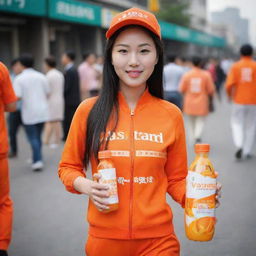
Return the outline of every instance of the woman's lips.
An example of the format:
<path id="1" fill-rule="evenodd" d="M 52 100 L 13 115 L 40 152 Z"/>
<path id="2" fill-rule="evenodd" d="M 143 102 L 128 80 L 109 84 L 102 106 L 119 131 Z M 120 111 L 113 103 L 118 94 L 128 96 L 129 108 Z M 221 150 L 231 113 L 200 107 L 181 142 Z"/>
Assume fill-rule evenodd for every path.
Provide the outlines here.
<path id="1" fill-rule="evenodd" d="M 132 71 L 127 71 L 127 72 L 129 76 L 129 77 L 134 78 L 135 78 L 139 77 L 142 72 L 143 71 L 134 70 Z"/>

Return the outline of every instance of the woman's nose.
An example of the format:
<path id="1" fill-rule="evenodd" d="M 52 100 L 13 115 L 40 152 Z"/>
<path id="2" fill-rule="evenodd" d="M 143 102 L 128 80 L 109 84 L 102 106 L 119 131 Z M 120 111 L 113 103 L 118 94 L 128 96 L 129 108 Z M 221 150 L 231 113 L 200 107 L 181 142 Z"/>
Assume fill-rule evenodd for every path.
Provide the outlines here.
<path id="1" fill-rule="evenodd" d="M 138 57 L 136 53 L 131 53 L 130 56 L 129 61 L 129 65 L 132 66 L 138 66 L 139 64 L 139 62 Z"/>

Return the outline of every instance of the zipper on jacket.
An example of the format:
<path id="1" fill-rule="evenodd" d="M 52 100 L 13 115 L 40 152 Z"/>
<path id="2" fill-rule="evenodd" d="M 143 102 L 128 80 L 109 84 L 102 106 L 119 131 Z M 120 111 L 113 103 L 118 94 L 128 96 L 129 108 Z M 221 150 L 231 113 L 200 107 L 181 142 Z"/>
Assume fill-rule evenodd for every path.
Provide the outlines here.
<path id="1" fill-rule="evenodd" d="M 131 117 L 131 124 L 130 128 L 131 140 L 131 166 L 130 183 L 130 194 L 129 211 L 129 235 L 131 239 L 132 237 L 132 227 L 133 203 L 133 186 L 134 176 L 133 178 L 134 172 L 134 136 L 134 112 L 132 109 L 130 113 Z"/>

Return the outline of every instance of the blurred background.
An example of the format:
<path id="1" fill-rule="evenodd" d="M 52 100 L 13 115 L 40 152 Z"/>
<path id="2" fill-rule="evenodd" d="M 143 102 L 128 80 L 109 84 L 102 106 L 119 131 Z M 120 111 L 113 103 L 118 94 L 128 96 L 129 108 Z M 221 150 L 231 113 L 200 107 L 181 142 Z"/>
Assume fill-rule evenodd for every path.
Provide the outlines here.
<path id="1" fill-rule="evenodd" d="M 44 57 L 52 54 L 60 62 L 60 57 L 63 52 L 71 48 L 77 53 L 77 64 L 82 60 L 81 52 L 90 51 L 100 55 L 104 50 L 105 33 L 113 16 L 123 10 L 135 6 L 153 11 L 160 20 L 161 29 L 166 51 L 180 55 L 192 55 L 199 52 L 203 56 L 221 57 L 226 56 L 232 57 L 236 55 L 241 44 L 255 41 L 255 24 L 253 20 L 254 16 L 252 7 L 256 3 L 252 0 L 241 1 L 237 0 L 224 1 L 218 0 L 130 0 L 96 0 L 92 1 L 62 0 L 0 0 L 0 59 L 5 63 L 10 63 L 13 58 L 18 56 L 23 52 L 30 52 L 34 55 L 37 69 L 41 69 Z"/>
<path id="2" fill-rule="evenodd" d="M 160 22 L 165 49 L 165 54 L 179 57 L 184 69 L 190 68 L 184 64 L 188 58 L 196 54 L 205 59 L 205 68 L 210 67 L 211 59 L 219 60 L 224 73 L 221 85 L 225 83 L 225 78 L 233 62 L 238 60 L 240 46 L 249 42 L 255 48 L 256 40 L 256 0 L 95 0 L 0 0 L 0 60 L 11 70 L 11 61 L 25 52 L 33 54 L 35 61 L 35 69 L 45 73 L 44 66 L 45 58 L 50 55 L 55 57 L 58 69 L 63 71 L 62 54 L 71 49 L 76 54 L 75 65 L 78 66 L 83 60 L 82 54 L 86 52 L 99 56 L 103 55 L 105 43 L 105 33 L 113 16 L 119 12 L 132 7 L 137 7 L 154 12 Z M 11 195 L 14 202 L 14 219 L 13 236 L 9 251 L 9 256 L 80 256 L 84 254 L 84 244 L 86 240 L 88 227 L 86 220 L 87 197 L 75 195 L 66 192 L 57 175 L 57 169 L 64 143 L 43 145 L 44 167 L 43 172 L 32 172 L 30 165 L 31 151 L 23 128 L 17 131 L 17 141 L 19 145 L 19 151 L 14 157 L 10 157 Z M 175 229 L 181 244 L 181 256 L 256 256 L 255 196 L 256 170 L 255 143 L 253 147 L 253 157 L 248 160 L 237 161 L 234 156 L 235 150 L 232 140 L 230 125 L 231 105 L 226 96 L 222 85 L 214 101 L 214 111 L 209 114 L 202 136 L 203 142 L 210 143 L 211 147 L 210 157 L 215 168 L 219 173 L 219 180 L 223 186 L 221 206 L 217 211 L 218 223 L 213 241 L 206 243 L 190 242 L 184 235 L 183 210 L 168 197 L 168 201 L 173 209 Z M 187 141 L 189 164 L 194 159 L 193 143 L 189 140 Z M 186 132 L 188 121 L 186 115 L 185 118 Z"/>

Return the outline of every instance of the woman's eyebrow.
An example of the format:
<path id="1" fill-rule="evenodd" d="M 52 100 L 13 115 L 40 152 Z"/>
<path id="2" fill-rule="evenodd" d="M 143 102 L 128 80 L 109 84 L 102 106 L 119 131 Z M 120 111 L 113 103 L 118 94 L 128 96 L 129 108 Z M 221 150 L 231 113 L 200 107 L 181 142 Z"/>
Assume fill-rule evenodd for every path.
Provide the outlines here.
<path id="1" fill-rule="evenodd" d="M 113 47 L 123 46 L 121 47 L 129 47 L 129 45 L 125 44 L 117 44 Z"/>
<path id="2" fill-rule="evenodd" d="M 152 45 L 148 43 L 142 43 L 144 44 L 140 44 L 139 47 L 150 46 L 151 48 Z"/>
<path id="3" fill-rule="evenodd" d="M 151 48 L 152 45 L 148 43 L 143 43 L 138 45 L 139 47 L 150 46 Z M 128 47 L 126 48 L 131 47 L 129 45 L 125 44 L 116 44 L 115 47 L 121 46 L 122 47 Z"/>

